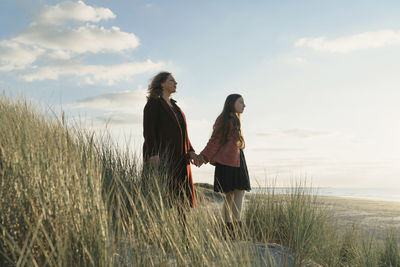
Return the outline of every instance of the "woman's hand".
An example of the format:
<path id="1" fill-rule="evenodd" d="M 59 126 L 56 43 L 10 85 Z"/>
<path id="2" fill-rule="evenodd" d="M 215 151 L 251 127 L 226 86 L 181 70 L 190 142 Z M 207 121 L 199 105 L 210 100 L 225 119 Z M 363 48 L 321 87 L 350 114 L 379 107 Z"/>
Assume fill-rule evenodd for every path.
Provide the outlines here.
<path id="1" fill-rule="evenodd" d="M 209 162 L 203 157 L 204 156 L 200 154 L 198 155 L 194 154 L 197 156 L 193 159 L 193 164 L 197 166 L 198 167 L 199 167 L 204 164 L 205 164 Z"/>
<path id="2" fill-rule="evenodd" d="M 160 160 L 159 155 L 156 155 L 151 157 L 150 156 L 149 161 L 151 166 L 156 168 L 159 167 L 160 163 Z"/>
<path id="3" fill-rule="evenodd" d="M 189 153 L 189 160 L 191 164 L 195 164 L 195 160 L 196 161 L 198 156 L 195 152 L 191 151 Z"/>
<path id="4" fill-rule="evenodd" d="M 192 151 L 190 153 L 189 151 L 190 163 L 196 165 L 194 166 L 200 167 L 203 163 L 202 164 L 202 159 L 200 155 L 198 155 Z"/>

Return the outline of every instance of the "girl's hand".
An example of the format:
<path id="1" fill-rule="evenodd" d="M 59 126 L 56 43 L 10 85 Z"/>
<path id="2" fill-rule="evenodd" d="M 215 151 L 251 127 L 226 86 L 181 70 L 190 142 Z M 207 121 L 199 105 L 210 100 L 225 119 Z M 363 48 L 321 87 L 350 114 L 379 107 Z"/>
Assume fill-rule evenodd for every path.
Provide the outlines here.
<path id="1" fill-rule="evenodd" d="M 200 154 L 199 156 L 198 154 L 197 160 L 195 164 L 198 168 L 199 167 L 207 162 L 205 161 L 203 156 Z"/>
<path id="2" fill-rule="evenodd" d="M 194 164 L 198 167 L 200 167 L 203 163 L 201 156 L 196 156 L 198 157 L 194 160 Z"/>

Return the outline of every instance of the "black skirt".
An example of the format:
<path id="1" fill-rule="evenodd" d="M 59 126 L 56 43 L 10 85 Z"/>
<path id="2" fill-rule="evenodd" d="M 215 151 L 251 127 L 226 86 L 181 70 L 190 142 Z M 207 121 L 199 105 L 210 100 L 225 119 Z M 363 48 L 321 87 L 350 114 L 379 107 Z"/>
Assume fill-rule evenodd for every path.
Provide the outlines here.
<path id="1" fill-rule="evenodd" d="M 249 191 L 251 190 L 249 176 L 244 154 L 242 150 L 240 150 L 240 167 L 233 167 L 217 163 L 216 164 L 214 176 L 214 192 L 220 192 L 227 193 L 232 191 L 236 189 Z"/>

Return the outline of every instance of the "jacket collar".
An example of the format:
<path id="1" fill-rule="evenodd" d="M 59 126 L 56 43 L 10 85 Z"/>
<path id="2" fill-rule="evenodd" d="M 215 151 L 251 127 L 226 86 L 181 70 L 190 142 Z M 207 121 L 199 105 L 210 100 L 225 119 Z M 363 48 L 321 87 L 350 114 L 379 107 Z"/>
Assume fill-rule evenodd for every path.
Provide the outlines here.
<path id="1" fill-rule="evenodd" d="M 162 97 L 160 97 L 160 101 L 162 106 L 165 110 L 167 113 L 180 129 L 182 130 L 177 118 L 174 111 L 172 109 Z M 177 102 L 173 99 L 171 99 L 171 102 L 174 104 Z"/>

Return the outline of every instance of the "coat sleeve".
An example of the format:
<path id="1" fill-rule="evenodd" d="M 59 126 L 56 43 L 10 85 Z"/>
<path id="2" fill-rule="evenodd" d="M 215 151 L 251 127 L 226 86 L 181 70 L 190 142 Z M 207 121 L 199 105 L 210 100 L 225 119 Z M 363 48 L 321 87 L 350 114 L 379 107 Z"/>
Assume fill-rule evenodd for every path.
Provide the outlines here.
<path id="1" fill-rule="evenodd" d="M 186 129 L 186 133 L 189 145 L 189 149 L 188 152 L 195 152 L 195 151 L 190 141 L 187 130 Z"/>
<path id="2" fill-rule="evenodd" d="M 144 108 L 143 119 L 143 131 L 144 141 L 143 150 L 144 158 L 146 159 L 153 156 L 158 155 L 159 151 L 159 145 L 160 145 L 158 125 L 159 123 L 159 112 L 160 106 L 156 100 L 150 99 L 147 103 Z"/>
<path id="3" fill-rule="evenodd" d="M 185 128 L 185 132 L 187 140 L 188 148 L 187 152 L 189 153 L 190 152 L 195 152 L 195 151 L 190 141 L 188 133 L 188 129 L 186 128 L 188 128 L 187 124 L 186 117 L 182 110 L 179 108 L 184 119 L 184 120 L 186 126 Z"/>
<path id="4" fill-rule="evenodd" d="M 201 155 L 208 161 L 210 161 L 215 155 L 217 153 L 220 146 L 220 139 L 218 135 L 217 137 L 217 130 L 220 125 L 220 121 L 221 120 L 217 119 L 213 128 L 213 132 L 206 146 L 200 154 Z"/>

